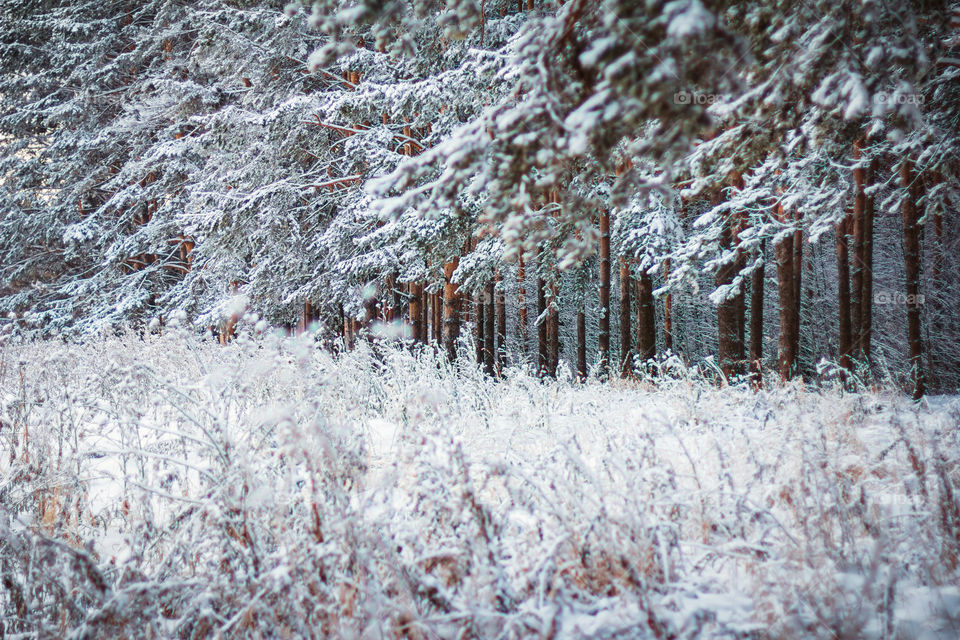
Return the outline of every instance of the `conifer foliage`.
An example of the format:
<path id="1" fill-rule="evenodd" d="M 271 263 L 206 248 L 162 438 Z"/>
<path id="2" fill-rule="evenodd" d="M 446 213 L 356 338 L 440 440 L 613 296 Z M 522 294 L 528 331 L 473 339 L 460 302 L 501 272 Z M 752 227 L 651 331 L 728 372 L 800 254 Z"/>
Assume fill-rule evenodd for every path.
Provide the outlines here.
<path id="1" fill-rule="evenodd" d="M 527 363 L 543 373 L 629 374 L 674 354 L 730 380 L 776 373 L 813 379 L 833 370 L 851 383 L 888 375 L 913 390 L 958 388 L 959 272 L 957 89 L 960 38 L 956 8 L 942 2 L 785 2 L 624 1 L 292 2 L 204 0 L 9 0 L 0 10 L 0 310 L 23 331 L 80 335 L 132 325 L 158 327 L 181 315 L 229 340 L 250 312 L 277 326 L 305 329 L 315 322 L 350 347 L 358 338 L 406 336 L 464 361 L 474 352 L 492 374 Z"/>

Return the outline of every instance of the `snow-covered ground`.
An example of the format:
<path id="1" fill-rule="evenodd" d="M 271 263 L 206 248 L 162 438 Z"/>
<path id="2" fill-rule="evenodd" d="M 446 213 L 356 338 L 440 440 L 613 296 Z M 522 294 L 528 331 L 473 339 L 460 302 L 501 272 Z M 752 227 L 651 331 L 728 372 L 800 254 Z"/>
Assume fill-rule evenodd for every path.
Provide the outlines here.
<path id="1" fill-rule="evenodd" d="M 367 345 L 340 357 L 322 351 L 309 337 L 247 336 L 224 348 L 175 331 L 164 337 L 93 340 L 85 344 L 8 342 L 0 348 L 0 611 L 7 636 L 142 637 L 591 637 L 684 638 L 699 637 L 954 638 L 960 636 L 960 399 L 942 397 L 916 405 L 894 392 L 848 393 L 791 386 L 762 390 L 711 387 L 691 374 L 656 381 L 598 382 L 541 381 L 516 368 L 499 382 L 483 377 L 466 362 L 453 368 L 430 353 Z"/>

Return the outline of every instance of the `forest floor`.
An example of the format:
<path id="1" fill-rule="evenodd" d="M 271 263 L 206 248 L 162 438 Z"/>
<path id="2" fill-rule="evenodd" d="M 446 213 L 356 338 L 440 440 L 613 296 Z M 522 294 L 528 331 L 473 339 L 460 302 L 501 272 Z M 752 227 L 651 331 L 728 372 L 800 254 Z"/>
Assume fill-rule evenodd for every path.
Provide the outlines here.
<path id="1" fill-rule="evenodd" d="M 957 638 L 960 630 L 960 397 L 939 397 L 916 404 L 897 392 L 805 388 L 799 383 L 756 391 L 744 386 L 716 387 L 683 370 L 653 381 L 541 381 L 522 368 L 510 368 L 503 380 L 488 379 L 467 362 L 452 367 L 431 353 L 381 346 L 333 356 L 305 337 L 244 336 L 224 348 L 175 330 L 164 336 L 95 339 L 82 344 L 9 341 L 0 348 L 0 618 L 8 637 L 313 637 L 399 638 L 626 637 Z"/>

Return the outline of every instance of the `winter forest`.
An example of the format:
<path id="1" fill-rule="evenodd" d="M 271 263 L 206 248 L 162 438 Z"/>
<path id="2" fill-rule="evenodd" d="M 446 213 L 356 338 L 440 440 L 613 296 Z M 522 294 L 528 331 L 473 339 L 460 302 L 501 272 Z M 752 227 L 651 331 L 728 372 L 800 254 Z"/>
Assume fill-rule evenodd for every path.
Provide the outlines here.
<path id="1" fill-rule="evenodd" d="M 0 638 L 701 638 L 950 639 L 960 631 L 960 4 L 899 0 L 301 0 L 0 0 Z"/>

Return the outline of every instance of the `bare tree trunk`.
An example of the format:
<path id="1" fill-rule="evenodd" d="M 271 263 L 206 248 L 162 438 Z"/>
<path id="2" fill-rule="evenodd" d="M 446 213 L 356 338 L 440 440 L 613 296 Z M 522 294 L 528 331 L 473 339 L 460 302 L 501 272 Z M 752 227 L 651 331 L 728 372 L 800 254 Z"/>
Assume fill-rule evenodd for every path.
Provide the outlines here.
<path id="1" fill-rule="evenodd" d="M 764 275 L 766 258 L 765 254 L 766 240 L 761 240 L 760 252 L 762 261 L 759 267 L 755 268 L 752 274 L 750 311 L 750 371 L 755 386 L 762 384 L 763 336 Z"/>
<path id="2" fill-rule="evenodd" d="M 668 292 L 664 298 L 664 349 L 671 352 L 673 348 L 673 330 L 672 307 L 672 294 Z M 671 260 L 668 258 L 664 260 L 664 274 L 663 276 L 665 284 L 669 282 L 671 266 Z"/>
<path id="3" fill-rule="evenodd" d="M 781 379 L 786 382 L 792 378 L 796 367 L 796 326 L 795 322 L 797 301 L 795 295 L 795 278 L 793 273 L 795 261 L 793 244 L 795 237 L 793 233 L 784 237 L 776 247 L 779 314 L 778 368 Z M 783 220 L 782 205 L 777 204 L 778 212 Z"/>
<path id="4" fill-rule="evenodd" d="M 423 311 L 422 307 L 423 303 L 423 287 L 422 283 L 410 282 L 409 320 L 411 327 L 411 337 L 414 342 L 423 342 L 425 335 L 423 329 Z"/>
<path id="5" fill-rule="evenodd" d="M 862 357 L 862 350 L 861 333 L 863 321 L 862 304 L 864 268 L 864 235 L 865 227 L 864 214 L 866 199 L 864 188 L 865 176 L 865 171 L 862 167 L 858 167 L 853 170 L 855 189 L 851 226 L 852 242 L 850 309 L 851 334 L 850 353 L 857 358 Z M 862 140 L 857 140 L 854 144 L 853 156 L 856 161 L 860 161 Z"/>
<path id="6" fill-rule="evenodd" d="M 474 310 L 476 333 L 475 341 L 476 345 L 476 352 L 475 357 L 477 364 L 483 365 L 485 361 L 485 308 L 483 302 L 483 290 L 476 292 Z"/>
<path id="7" fill-rule="evenodd" d="M 653 295 L 653 280 L 646 271 L 641 270 L 636 280 L 636 286 L 638 313 L 637 340 L 637 352 L 642 363 L 656 357 L 656 336 L 655 315 L 656 307 Z"/>
<path id="8" fill-rule="evenodd" d="M 859 330 L 858 357 L 861 361 L 869 362 L 871 358 L 873 287 L 873 246 L 875 205 L 873 196 L 867 196 L 864 203 L 863 232 L 863 260 L 861 302 L 861 325 Z M 877 163 L 874 158 L 869 165 L 866 180 L 868 186 L 872 181 L 877 167 Z"/>
<path id="9" fill-rule="evenodd" d="M 794 233 L 793 247 L 794 255 L 793 273 L 794 283 L 794 302 L 795 300 L 793 323 L 794 323 L 793 334 L 795 342 L 794 350 L 795 358 L 794 370 L 799 371 L 801 313 L 802 309 L 802 282 L 803 260 L 803 233 L 799 226 L 800 221 L 802 216 L 799 211 L 795 211 L 794 216 L 798 224 L 798 228 Z"/>
<path id="10" fill-rule="evenodd" d="M 586 327 L 585 312 L 582 307 L 577 314 L 577 376 L 578 380 L 582 381 L 586 380 L 587 374 L 586 351 Z"/>
<path id="11" fill-rule="evenodd" d="M 549 364 L 548 359 L 547 320 L 545 315 L 546 309 L 546 299 L 545 290 L 546 284 L 543 278 L 538 277 L 537 282 L 537 317 L 538 323 L 537 327 L 538 337 L 538 375 L 543 376 L 547 373 Z"/>
<path id="12" fill-rule="evenodd" d="M 483 297 L 485 306 L 484 335 L 484 356 L 485 368 L 488 375 L 495 376 L 495 359 L 496 353 L 495 336 L 496 326 L 495 313 L 494 292 L 495 284 L 491 281 L 485 285 Z"/>
<path id="13" fill-rule="evenodd" d="M 621 256 L 619 265 L 620 295 L 620 377 L 628 377 L 632 372 L 632 355 L 631 351 L 632 343 L 631 320 L 631 290 L 632 286 L 630 274 L 630 265 L 626 258 Z"/>
<path id="14" fill-rule="evenodd" d="M 393 296 L 393 307 L 391 311 L 391 321 L 402 323 L 403 311 L 403 298 L 401 288 L 401 284 L 397 281 L 398 277 L 396 273 L 392 277 L 392 283 L 391 287 Z"/>
<path id="15" fill-rule="evenodd" d="M 448 359 L 452 361 L 456 359 L 457 342 L 459 338 L 460 328 L 460 297 L 457 284 L 452 282 L 452 277 L 459 265 L 459 258 L 455 256 L 452 261 L 444 264 L 444 288 L 443 292 L 444 302 L 443 342 Z"/>
<path id="16" fill-rule="evenodd" d="M 729 295 L 717 306 L 718 340 L 718 363 L 725 378 L 729 379 L 736 374 L 736 359 L 739 330 L 737 319 L 737 301 L 735 297 Z M 736 263 L 725 263 L 718 270 L 715 277 L 715 284 L 718 287 L 732 284 Z M 721 248 L 724 252 L 730 248 L 732 232 L 729 220 L 724 225 L 721 238 Z"/>
<path id="17" fill-rule="evenodd" d="M 851 307 L 849 278 L 850 274 L 848 256 L 848 243 L 847 232 L 851 221 L 851 217 L 845 217 L 837 224 L 836 235 L 836 242 L 838 273 L 839 342 L 839 361 L 841 368 L 850 371 L 851 329 Z"/>
<path id="18" fill-rule="evenodd" d="M 434 295 L 434 340 L 437 345 L 442 345 L 443 343 L 444 309 L 443 288 Z"/>
<path id="19" fill-rule="evenodd" d="M 559 359 L 559 309 L 558 292 L 557 283 L 551 284 L 551 293 L 549 301 L 547 320 L 548 320 L 548 325 L 547 329 L 549 338 L 548 367 L 548 376 L 556 378 Z"/>
<path id="20" fill-rule="evenodd" d="M 610 223 L 609 212 L 600 212 L 599 217 L 600 245 L 600 273 L 599 292 L 600 310 L 598 344 L 601 376 L 605 376 L 609 373 L 610 337 L 610 291 L 611 275 L 610 252 Z"/>
<path id="21" fill-rule="evenodd" d="M 908 339 L 914 400 L 924 396 L 925 386 L 922 353 L 922 343 L 920 305 L 919 299 L 920 275 L 920 226 L 918 220 L 917 203 L 921 195 L 921 187 L 919 179 L 915 176 L 912 160 L 905 159 L 901 166 L 901 184 L 907 191 L 902 207 L 903 233 L 907 303 Z"/>
<path id="22" fill-rule="evenodd" d="M 518 271 L 517 275 L 518 285 L 518 310 L 517 319 L 519 338 L 519 350 L 522 356 L 527 351 L 528 329 L 528 317 L 526 303 L 525 270 L 525 264 L 522 256 L 520 256 L 518 264 Z"/>
<path id="23" fill-rule="evenodd" d="M 746 284 L 743 284 L 734 299 L 734 313 L 736 321 L 737 333 L 735 347 L 735 356 L 736 360 L 735 369 L 736 375 L 743 375 L 746 356 L 746 299 L 747 295 Z M 739 247 L 737 250 L 738 257 L 735 265 L 735 275 L 741 273 L 746 265 L 746 255 Z"/>
<path id="24" fill-rule="evenodd" d="M 497 279 L 497 286 L 495 291 L 497 347 L 496 358 L 496 367 L 497 375 L 501 375 L 505 367 L 507 346 L 506 341 L 506 299 L 502 279 L 498 274 Z"/>

